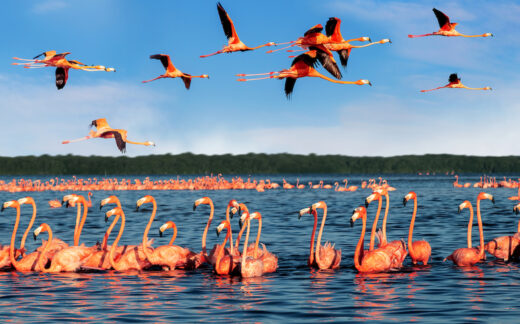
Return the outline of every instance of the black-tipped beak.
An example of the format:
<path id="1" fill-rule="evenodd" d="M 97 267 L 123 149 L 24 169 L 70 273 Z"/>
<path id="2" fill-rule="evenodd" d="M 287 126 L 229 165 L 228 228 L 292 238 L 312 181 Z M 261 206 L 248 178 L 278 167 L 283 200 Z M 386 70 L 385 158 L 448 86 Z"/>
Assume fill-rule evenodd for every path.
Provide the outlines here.
<path id="1" fill-rule="evenodd" d="M 99 208 L 99 210 L 102 210 L 103 205 L 100 203 Z"/>
<path id="2" fill-rule="evenodd" d="M 461 208 L 459 206 L 458 208 L 458 212 L 460 215 L 461 211 Z"/>
<path id="3" fill-rule="evenodd" d="M 365 208 L 368 208 L 369 204 L 368 200 L 365 200 Z"/>
<path id="4" fill-rule="evenodd" d="M 353 227 L 354 226 L 354 222 L 351 218 L 350 220 L 350 226 Z"/>
<path id="5" fill-rule="evenodd" d="M 216 231 L 217 237 L 219 237 L 220 233 L 217 228 Z"/>
<path id="6" fill-rule="evenodd" d="M 233 219 L 234 214 L 233 213 L 229 213 L 230 217 L 230 219 Z"/>
<path id="7" fill-rule="evenodd" d="M 238 215 L 241 216 L 242 212 L 241 207 L 239 207 L 238 210 Z"/>
<path id="8" fill-rule="evenodd" d="M 136 208 L 135 211 L 138 212 L 139 210 L 139 205 L 136 204 Z"/>
<path id="9" fill-rule="evenodd" d="M 33 237 L 35 241 L 37 238 L 36 234 L 33 233 Z"/>
<path id="10" fill-rule="evenodd" d="M 495 203 L 494 196 L 491 200 L 494 205 Z"/>
<path id="11" fill-rule="evenodd" d="M 403 198 L 403 206 L 406 206 L 407 200 L 406 198 Z"/>
<path id="12" fill-rule="evenodd" d="M 389 41 L 390 45 L 392 42 L 390 38 Z"/>
<path id="13" fill-rule="evenodd" d="M 5 206 L 4 208 L 3 204 L 0 211 L 3 212 L 5 210 Z"/>
<path id="14" fill-rule="evenodd" d="M 372 83 L 371 82 L 367 83 L 370 85 L 368 86 L 372 86 Z"/>
<path id="15" fill-rule="evenodd" d="M 106 214 L 105 217 L 105 223 L 107 223 L 109 218 Z"/>
<path id="16" fill-rule="evenodd" d="M 515 207 L 514 209 L 513 207 L 513 211 L 517 216 L 519 213 L 519 209 Z"/>
<path id="17" fill-rule="evenodd" d="M 162 237 L 163 235 L 163 233 L 160 229 L 159 231 L 159 236 Z"/>
<path id="18" fill-rule="evenodd" d="M 238 222 L 240 229 L 243 225 L 243 223 L 241 219 L 238 219 Z"/>
<path id="19" fill-rule="evenodd" d="M 371 38 L 368 38 L 368 42 L 372 42 Z"/>
<path id="20" fill-rule="evenodd" d="M 195 211 L 197 206 L 195 203 L 193 206 L 193 211 Z"/>
<path id="21" fill-rule="evenodd" d="M 68 208 L 70 207 L 70 204 L 68 200 L 65 202 L 65 207 Z"/>
<path id="22" fill-rule="evenodd" d="M 302 216 L 299 212 L 298 215 L 298 220 L 300 220 Z"/>

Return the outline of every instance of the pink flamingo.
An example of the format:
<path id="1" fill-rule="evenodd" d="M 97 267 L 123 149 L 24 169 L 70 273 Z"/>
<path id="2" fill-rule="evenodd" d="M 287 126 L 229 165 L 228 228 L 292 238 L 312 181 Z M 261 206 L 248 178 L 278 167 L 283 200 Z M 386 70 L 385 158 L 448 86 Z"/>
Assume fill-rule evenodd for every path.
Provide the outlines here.
<path id="1" fill-rule="evenodd" d="M 520 256 L 520 250 L 518 247 L 520 244 L 520 220 L 518 223 L 517 232 L 513 235 L 497 237 L 488 242 L 485 246 L 485 250 L 497 258 L 505 261 L 509 261 L 511 259 L 518 259 Z M 517 204 L 512 210 L 518 215 L 520 211 L 520 204 Z"/>
<path id="2" fill-rule="evenodd" d="M 413 199 L 414 201 L 414 206 L 412 218 L 410 223 L 408 241 L 408 250 L 413 263 L 413 264 L 417 264 L 417 262 L 421 262 L 425 265 L 427 265 L 429 258 L 431 254 L 431 248 L 430 244 L 426 241 L 418 241 L 412 242 L 413 231 L 417 210 L 417 196 L 415 192 L 410 192 L 403 198 L 403 204 L 405 207 L 408 200 Z"/>
<path id="3" fill-rule="evenodd" d="M 263 263 L 261 259 L 252 257 L 247 255 L 247 247 L 249 238 L 250 230 L 250 217 L 246 217 L 246 227 L 247 225 L 246 235 L 243 248 L 242 256 L 240 264 L 240 275 L 244 278 L 258 277 L 263 275 Z"/>
<path id="4" fill-rule="evenodd" d="M 231 228 L 229 220 L 223 220 L 219 225 L 216 230 L 218 237 L 223 229 L 227 230 L 226 236 L 222 244 L 219 245 L 217 249 L 215 254 L 216 262 L 214 266 L 214 270 L 216 274 L 223 275 L 229 275 L 233 273 L 238 264 L 238 259 L 235 253 L 234 254 L 233 242 L 230 238 Z M 226 253 L 225 246 L 229 239 L 230 249 L 231 253 Z"/>
<path id="5" fill-rule="evenodd" d="M 262 226 L 262 215 L 258 212 L 254 212 L 248 215 L 245 212 L 242 216 L 240 220 L 243 224 L 245 222 L 245 218 L 248 217 L 251 219 L 255 219 L 259 222 L 256 240 L 253 251 L 253 257 L 262 260 L 263 266 L 263 273 L 270 273 L 275 272 L 278 266 L 278 260 L 277 256 L 267 250 L 266 246 L 262 243 L 263 248 L 259 256 L 259 243 L 261 234 Z"/>

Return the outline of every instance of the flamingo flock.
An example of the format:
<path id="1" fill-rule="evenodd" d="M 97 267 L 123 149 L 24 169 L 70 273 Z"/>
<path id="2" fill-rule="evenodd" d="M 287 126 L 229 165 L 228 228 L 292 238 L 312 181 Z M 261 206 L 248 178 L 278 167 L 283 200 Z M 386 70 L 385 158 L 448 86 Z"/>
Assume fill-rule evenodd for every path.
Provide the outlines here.
<path id="1" fill-rule="evenodd" d="M 41 223 L 33 232 L 35 239 L 43 233 L 47 233 L 47 237 L 36 250 L 28 254 L 25 248 L 26 239 L 34 224 L 37 216 L 36 204 L 32 196 L 4 202 L 0 210 L 15 209 L 16 213 L 10 244 L 0 246 L 0 269 L 24 272 L 43 272 L 47 273 L 114 270 L 119 272 L 153 270 L 171 271 L 176 269 L 193 270 L 202 267 L 211 267 L 216 275 L 239 276 L 244 278 L 257 277 L 277 271 L 279 257 L 268 250 L 265 244 L 261 243 L 262 217 L 261 212 L 250 212 L 246 205 L 233 199 L 227 204 L 225 215 L 215 228 L 218 237 L 224 230 L 226 234 L 221 244 L 216 244 L 208 251 L 206 240 L 215 215 L 214 203 L 210 197 L 203 197 L 194 201 L 193 211 L 201 209 L 208 217 L 202 235 L 202 250 L 197 253 L 186 247 L 174 245 L 178 233 L 176 224 L 170 219 L 157 228 L 161 238 L 168 229 L 172 229 L 172 235 L 168 244 L 157 246 L 148 237 L 157 213 L 158 206 L 154 196 L 146 195 L 136 201 L 136 211 L 146 205 L 153 206 L 140 243 L 133 245 L 118 245 L 124 231 L 126 219 L 125 213 L 117 196 L 113 195 L 101 200 L 99 206 L 101 211 L 105 205 L 113 205 L 104 215 L 105 222 L 112 220 L 101 241 L 90 247 L 81 242 L 81 236 L 88 213 L 88 202 L 82 195 L 70 194 L 62 197 L 62 205 L 76 208 L 75 227 L 69 244 L 66 237 L 56 238 L 48 223 Z M 354 266 L 359 273 L 377 273 L 401 270 L 408 254 L 414 266 L 427 266 L 432 253 L 432 248 L 426 240 L 413 241 L 413 231 L 418 208 L 417 194 L 411 191 L 402 198 L 404 206 L 410 199 L 414 202 L 407 243 L 402 240 L 386 241 L 386 222 L 388 214 L 389 191 L 384 189 L 378 189 L 366 198 L 365 203 L 354 210 L 349 220 L 352 227 L 358 219 L 362 220 L 361 235 L 354 251 Z M 489 200 L 494 204 L 494 196 L 481 191 L 476 198 L 476 210 L 479 232 L 479 247 L 472 247 L 472 229 L 474 212 L 471 202 L 467 200 L 460 204 L 458 213 L 467 208 L 470 213 L 467 231 L 467 247 L 457 249 L 443 260 L 451 260 L 455 265 L 462 267 L 472 266 L 486 259 L 486 252 L 498 259 L 507 261 L 520 259 L 520 221 L 516 233 L 495 238 L 485 244 L 480 205 L 482 200 Z M 335 248 L 333 242 L 321 244 L 327 215 L 327 204 L 322 200 L 298 211 L 298 219 L 310 213 L 314 220 L 311 235 L 307 265 L 318 270 L 339 269 L 342 259 L 342 251 Z M 21 210 L 24 205 L 32 205 L 31 218 L 17 248 L 16 238 L 21 216 Z M 374 217 L 368 249 L 364 247 L 368 215 L 367 208 L 372 201 L 378 201 L 378 207 Z M 235 214 L 239 215 L 240 230 L 235 240 L 232 233 L 231 219 Z M 255 244 L 249 245 L 251 221 L 258 221 Z M 376 231 L 384 197 L 386 202 L 382 231 Z M 318 210 L 322 210 L 322 219 L 317 238 Z M 111 233 L 119 226 L 116 238 L 109 244 Z M 520 213 L 520 203 L 514 206 L 515 213 Z M 245 237 L 240 251 L 240 243 L 244 232 Z M 375 244 L 376 237 L 380 243 Z"/>

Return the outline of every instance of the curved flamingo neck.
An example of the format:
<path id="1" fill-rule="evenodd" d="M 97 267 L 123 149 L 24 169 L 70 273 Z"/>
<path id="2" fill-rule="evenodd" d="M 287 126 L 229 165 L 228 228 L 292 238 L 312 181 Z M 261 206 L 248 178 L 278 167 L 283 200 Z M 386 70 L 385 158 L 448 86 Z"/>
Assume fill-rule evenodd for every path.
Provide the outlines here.
<path id="1" fill-rule="evenodd" d="M 73 243 L 76 247 L 78 244 L 76 243 L 80 240 L 77 239 L 77 235 L 79 231 L 80 226 L 81 214 L 81 207 L 79 203 L 77 206 L 77 211 L 76 222 L 74 232 Z"/>
<path id="2" fill-rule="evenodd" d="M 262 217 L 260 216 L 258 216 L 258 227 L 257 234 L 254 251 L 254 258 L 258 258 L 258 248 L 261 234 L 262 224 Z"/>
<path id="3" fill-rule="evenodd" d="M 15 269 L 18 270 L 18 263 L 15 256 L 15 240 L 20 218 L 20 208 L 19 204 L 15 206 L 16 210 L 16 218 L 15 223 L 12 234 L 11 239 L 9 254 L 9 257 L 12 264 Z"/>
<path id="4" fill-rule="evenodd" d="M 229 238 L 230 242 L 230 246 L 231 248 L 230 250 L 232 254 L 233 252 L 233 239 L 232 235 L 231 226 L 230 226 L 228 231 L 230 236 Z M 227 220 L 230 225 L 231 223 L 229 214 L 231 206 L 230 208 L 229 204 L 226 209 L 226 220 Z"/>
<path id="5" fill-rule="evenodd" d="M 467 242 L 468 248 L 472 248 L 472 229 L 474 214 L 473 209 L 471 205 L 469 205 L 470 215 L 470 217 L 467 230 Z"/>
<path id="6" fill-rule="evenodd" d="M 245 241 L 244 241 L 242 257 L 241 264 L 241 270 L 243 273 L 243 268 L 245 265 L 246 260 L 247 248 L 249 238 L 250 230 L 250 221 L 249 216 L 246 221 L 247 221 L 247 227 Z"/>
<path id="7" fill-rule="evenodd" d="M 207 233 L 213 218 L 214 214 L 214 206 L 212 201 L 210 199 L 209 203 L 210 207 L 210 214 L 208 219 L 207 224 L 204 230 L 202 238 L 202 254 L 206 257 L 208 257 L 206 247 L 206 241 Z"/>
<path id="8" fill-rule="evenodd" d="M 51 272 L 50 268 L 48 269 L 45 268 L 45 264 L 43 262 L 44 257 L 52 242 L 53 238 L 53 236 L 51 228 L 46 224 L 42 224 L 43 229 L 41 231 L 46 230 L 48 233 L 48 239 L 46 244 L 39 256 L 37 262 L 39 266 L 41 271 L 45 273 Z"/>
<path id="9" fill-rule="evenodd" d="M 412 218 L 410 223 L 408 241 L 408 249 L 411 256 L 414 255 L 415 255 L 415 253 L 413 249 L 413 243 L 412 245 L 413 239 L 413 232 L 414 226 L 417 210 L 417 199 L 418 198 L 414 197 L 414 205 Z"/>
<path id="10" fill-rule="evenodd" d="M 148 242 L 148 238 L 147 236 L 150 229 L 153 221 L 156 214 L 157 206 L 156 202 L 154 198 L 152 198 L 152 201 L 153 209 L 149 219 L 149 221 L 147 225 L 143 234 L 142 246 L 144 254 L 145 254 L 147 259 L 151 262 L 152 262 L 152 255 L 148 249 L 147 246 Z"/>
<path id="11" fill-rule="evenodd" d="M 320 262 L 320 244 L 323 231 L 326 219 L 327 213 L 327 209 L 326 205 L 324 205 L 323 210 L 323 214 L 319 232 L 318 235 L 316 246 L 316 251 L 315 255 L 316 263 L 319 264 Z"/>
<path id="12" fill-rule="evenodd" d="M 171 240 L 170 240 L 168 245 L 171 246 L 172 246 L 176 238 L 177 234 L 177 228 L 176 224 L 172 222 L 173 235 L 172 236 Z"/>
<path id="13" fill-rule="evenodd" d="M 83 215 L 78 230 L 76 237 L 74 241 L 74 245 L 77 246 L 79 245 L 80 236 L 85 222 L 87 217 L 88 209 L 86 200 L 82 197 L 81 197 L 80 201 L 78 202 L 82 204 L 84 209 L 83 211 Z M 79 209 L 79 204 L 78 207 Z"/>
<path id="14" fill-rule="evenodd" d="M 314 252 L 315 234 L 317 226 L 318 219 L 316 210 L 312 210 L 312 214 L 314 217 L 314 221 L 313 228 L 310 241 L 310 251 L 308 263 L 311 267 L 314 262 Z"/>
<path id="15" fill-rule="evenodd" d="M 361 233 L 360 238 L 357 244 L 354 257 L 354 262 L 355 266 L 358 271 L 361 271 L 361 261 L 363 256 L 363 252 L 364 238 L 366 230 L 366 214 L 362 216 L 362 229 Z"/>
<path id="16" fill-rule="evenodd" d="M 218 269 L 219 269 L 220 262 L 224 254 L 225 245 L 230 237 L 230 228 L 231 230 L 230 224 L 228 221 L 225 225 L 225 227 L 227 231 L 226 235 L 222 244 L 218 247 L 216 263 L 215 264 L 215 268 Z M 230 246 L 233 246 L 232 241 L 230 241 Z"/>
<path id="17" fill-rule="evenodd" d="M 387 222 L 387 218 L 389 211 L 389 196 L 387 192 L 385 195 L 386 202 L 385 211 L 385 212 L 383 220 L 382 229 L 382 240 L 380 244 L 382 246 L 386 245 L 387 244 L 386 227 Z"/>
<path id="18" fill-rule="evenodd" d="M 37 211 L 36 205 L 34 201 L 32 201 L 31 204 L 33 208 L 33 213 L 29 224 L 22 237 L 20 246 L 20 250 L 22 250 L 22 255 L 25 255 L 25 251 L 24 253 L 23 251 L 28 234 L 32 227 L 34 223 Z"/>
<path id="19" fill-rule="evenodd" d="M 114 260 L 114 254 L 116 250 L 117 245 L 121 237 L 124 230 L 125 222 L 125 217 L 124 212 L 121 211 L 121 213 L 116 214 L 115 219 L 113 222 L 115 225 L 121 216 L 121 223 L 118 235 L 114 241 L 111 247 L 109 255 L 109 261 L 111 265 L 114 270 L 118 270 L 120 269 L 119 265 L 121 261 L 122 257 L 117 263 Z"/>
<path id="20" fill-rule="evenodd" d="M 113 229 L 114 226 L 111 225 L 106 232 L 103 238 L 102 245 L 102 249 L 106 251 L 108 249 L 108 245 L 107 241 L 110 234 Z M 118 198 L 115 202 L 115 204 L 118 206 L 116 207 L 122 208 L 120 202 Z"/>
<path id="21" fill-rule="evenodd" d="M 480 241 L 479 252 L 479 256 L 481 260 L 484 256 L 485 251 L 484 248 L 484 242 L 483 227 L 481 218 L 480 205 L 480 199 L 477 199 L 477 216 L 479 231 Z"/>
<path id="22" fill-rule="evenodd" d="M 378 207 L 376 215 L 372 227 L 370 240 L 369 251 L 372 251 L 374 248 L 375 243 L 375 239 L 376 229 L 380 214 L 382 207 L 382 198 L 383 197 L 379 196 L 378 201 Z"/>

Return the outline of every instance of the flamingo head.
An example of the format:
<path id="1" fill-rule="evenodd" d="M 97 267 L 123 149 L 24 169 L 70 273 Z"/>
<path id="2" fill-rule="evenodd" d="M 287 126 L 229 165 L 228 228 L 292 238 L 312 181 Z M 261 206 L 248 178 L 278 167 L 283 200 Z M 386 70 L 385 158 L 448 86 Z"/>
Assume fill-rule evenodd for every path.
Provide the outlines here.
<path id="1" fill-rule="evenodd" d="M 121 215 L 122 211 L 122 209 L 118 207 L 115 208 L 110 210 L 105 213 L 105 222 L 108 222 L 108 220 L 111 216 L 116 215 Z"/>
<path id="2" fill-rule="evenodd" d="M 513 207 L 513 211 L 517 216 L 520 212 L 520 203 L 516 205 Z"/>
<path id="3" fill-rule="evenodd" d="M 201 75 L 201 78 L 208 78 L 209 79 L 210 78 L 209 75 L 205 74 Z"/>
<path id="4" fill-rule="evenodd" d="M 102 200 L 101 199 L 100 206 L 100 210 L 101 210 L 103 206 L 110 203 L 114 204 L 118 204 L 119 203 L 119 199 L 114 195 L 109 196 L 109 197 Z"/>
<path id="5" fill-rule="evenodd" d="M 66 207 L 69 207 L 69 205 L 73 207 L 77 204 L 75 203 L 82 203 L 86 205 L 86 201 L 84 197 L 80 195 L 72 195 L 72 197 L 66 201 Z"/>
<path id="6" fill-rule="evenodd" d="M 69 208 L 69 202 L 68 204 L 69 200 L 70 200 L 76 195 L 74 194 L 68 194 L 70 195 L 65 195 L 62 200 L 62 204 L 65 204 L 67 208 L 68 206 Z"/>
<path id="7" fill-rule="evenodd" d="M 155 201 L 155 200 L 152 196 L 148 195 L 145 196 L 139 199 L 136 203 L 136 211 L 138 211 L 141 206 L 146 203 L 151 203 Z"/>
<path id="8" fill-rule="evenodd" d="M 487 33 L 483 34 L 483 37 L 493 37 L 495 36 L 491 33 Z"/>
<path id="9" fill-rule="evenodd" d="M 378 192 L 373 192 L 372 194 L 368 196 L 365 200 L 365 207 L 369 207 L 367 206 L 373 201 L 377 199 L 381 199 L 382 198 L 380 193 Z"/>
<path id="10" fill-rule="evenodd" d="M 366 208 L 363 206 L 359 206 L 354 210 L 350 220 L 350 224 L 352 228 L 353 227 L 356 220 L 360 218 L 366 218 Z"/>
<path id="11" fill-rule="evenodd" d="M 371 42 L 371 38 L 369 37 L 361 37 L 361 40 L 359 41 L 366 41 Z"/>
<path id="12" fill-rule="evenodd" d="M 116 72 L 115 68 L 106 68 L 105 66 L 104 71 L 109 72 Z"/>
<path id="13" fill-rule="evenodd" d="M 143 145 L 148 146 L 156 146 L 156 144 L 152 141 L 147 141 L 143 143 L 145 144 Z"/>
<path id="14" fill-rule="evenodd" d="M 484 193 L 486 192 L 482 192 L 477 196 L 477 200 L 487 199 L 491 200 L 494 205 L 495 202 L 494 197 L 490 194 Z"/>
<path id="15" fill-rule="evenodd" d="M 159 234 L 161 238 L 163 236 L 163 232 L 170 228 L 173 228 L 174 224 L 175 225 L 172 221 L 168 221 L 159 228 Z"/>
<path id="16" fill-rule="evenodd" d="M 219 236 L 221 231 L 226 227 L 229 227 L 229 222 L 226 220 L 222 221 L 217 227 L 216 230 L 217 236 Z"/>
<path id="17" fill-rule="evenodd" d="M 484 87 L 483 90 L 492 90 L 492 88 L 487 86 L 488 87 Z"/>
<path id="18" fill-rule="evenodd" d="M 25 204 L 35 204 L 35 202 L 33 198 L 31 197 L 25 197 L 17 200 L 20 205 Z"/>
<path id="19" fill-rule="evenodd" d="M 460 212 L 465 208 L 470 208 L 472 207 L 470 202 L 467 200 L 465 201 L 459 205 L 458 209 L 458 213 L 462 213 Z"/>
<path id="20" fill-rule="evenodd" d="M 265 45 L 268 46 L 274 46 L 277 44 L 274 42 L 269 42 Z"/>
<path id="21" fill-rule="evenodd" d="M 364 85 L 368 84 L 368 85 L 372 86 L 371 82 L 368 80 L 364 79 L 361 79 L 355 82 L 357 83 L 355 84 L 360 85 Z"/>
<path id="22" fill-rule="evenodd" d="M 3 210 L 9 207 L 15 208 L 19 208 L 20 205 L 18 201 L 16 200 L 11 200 L 13 201 L 8 201 L 3 203 L 1 209 L 1 211 L 5 211 Z"/>
<path id="23" fill-rule="evenodd" d="M 324 201 L 320 201 L 314 204 L 310 207 L 310 212 L 319 208 L 324 209 L 328 208 L 327 207 L 326 203 Z"/>
<path id="24" fill-rule="evenodd" d="M 403 206 L 406 206 L 407 201 L 411 199 L 416 199 L 417 197 L 415 192 L 412 191 L 408 193 L 403 199 Z"/>
<path id="25" fill-rule="evenodd" d="M 249 217 L 250 219 L 250 215 L 249 212 L 243 212 L 239 220 L 239 227 L 242 227 L 245 222 Z"/>
<path id="26" fill-rule="evenodd" d="M 305 214 L 310 214 L 311 212 L 311 208 L 309 207 L 302 209 L 299 211 L 298 218 L 299 219 Z"/>
<path id="27" fill-rule="evenodd" d="M 235 208 L 235 209 L 237 212 L 240 207 L 240 206 L 236 200 L 234 199 L 233 199 L 229 201 L 228 206 L 230 208 Z"/>
<path id="28" fill-rule="evenodd" d="M 212 205 L 212 200 L 208 197 L 204 197 L 195 201 L 193 207 L 193 211 L 195 211 L 197 206 L 201 205 L 202 204 L 207 204 Z"/>
<path id="29" fill-rule="evenodd" d="M 49 231 L 48 230 L 49 226 L 45 223 L 43 223 L 37 228 L 33 231 L 33 237 L 35 241 L 37 237 L 41 232 Z"/>
<path id="30" fill-rule="evenodd" d="M 262 217 L 260 212 L 254 212 L 250 214 L 250 219 L 261 219 Z"/>
<path id="31" fill-rule="evenodd" d="M 388 43 L 392 43 L 390 39 L 383 39 L 378 42 L 381 44 Z"/>

